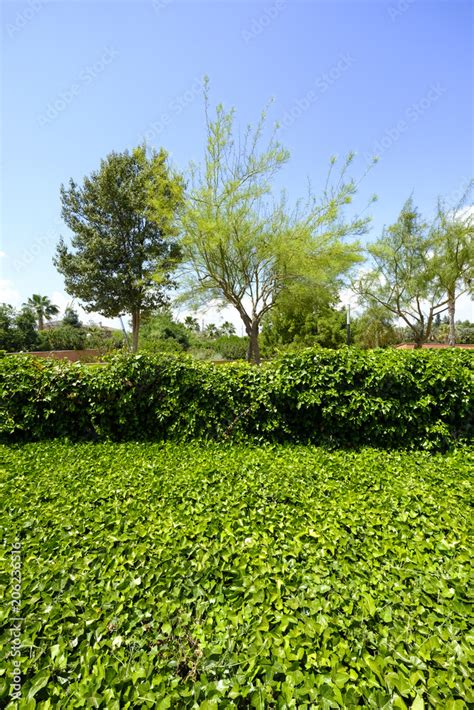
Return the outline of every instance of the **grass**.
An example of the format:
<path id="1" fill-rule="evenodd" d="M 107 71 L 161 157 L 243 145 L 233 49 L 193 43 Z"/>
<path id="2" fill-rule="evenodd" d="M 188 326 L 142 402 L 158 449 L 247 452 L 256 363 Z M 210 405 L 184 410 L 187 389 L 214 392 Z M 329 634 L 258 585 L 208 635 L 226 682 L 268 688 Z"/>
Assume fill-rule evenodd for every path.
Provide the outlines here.
<path id="1" fill-rule="evenodd" d="M 473 644 L 469 613 L 470 521 L 473 451 L 466 448 L 444 455 L 376 451 L 332 452 L 306 447 L 254 447 L 188 444 L 71 444 L 57 442 L 0 448 L 3 540 L 1 585 L 4 598 L 12 598 L 12 560 L 21 562 L 21 704 L 12 699 L 15 672 L 11 631 L 16 607 L 6 605 L 2 616 L 0 702 L 10 708 L 300 708 L 467 708 L 474 700 L 468 670 Z"/>

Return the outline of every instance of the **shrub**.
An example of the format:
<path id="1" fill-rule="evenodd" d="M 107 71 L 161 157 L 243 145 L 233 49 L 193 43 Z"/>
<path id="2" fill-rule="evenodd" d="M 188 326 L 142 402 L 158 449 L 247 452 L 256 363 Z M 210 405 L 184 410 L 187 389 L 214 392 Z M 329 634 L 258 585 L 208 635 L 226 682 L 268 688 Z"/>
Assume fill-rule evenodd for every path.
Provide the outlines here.
<path id="1" fill-rule="evenodd" d="M 39 341 L 37 349 L 41 351 L 64 350 L 83 350 L 86 346 L 86 333 L 84 329 L 70 325 L 63 325 L 63 326 L 46 329 L 39 332 Z"/>
<path id="2" fill-rule="evenodd" d="M 248 346 L 248 339 L 234 335 L 229 335 L 227 336 L 221 336 L 213 341 L 213 347 L 224 359 L 233 360 L 245 359 L 246 357 Z"/>
<path id="3" fill-rule="evenodd" d="M 0 405 L 3 416 L 0 433 L 6 439 L 38 439 L 62 436 L 87 439 L 236 439 L 249 438 L 256 441 L 315 443 L 333 446 L 358 446 L 407 447 L 422 446 L 443 449 L 455 441 L 470 439 L 473 429 L 473 354 L 468 351 L 360 351 L 353 349 L 330 351 L 320 349 L 285 355 L 282 359 L 255 369 L 243 362 L 221 367 L 171 355 L 114 356 L 106 367 L 92 368 L 83 365 L 33 360 L 28 356 L 8 356 L 0 360 Z"/>

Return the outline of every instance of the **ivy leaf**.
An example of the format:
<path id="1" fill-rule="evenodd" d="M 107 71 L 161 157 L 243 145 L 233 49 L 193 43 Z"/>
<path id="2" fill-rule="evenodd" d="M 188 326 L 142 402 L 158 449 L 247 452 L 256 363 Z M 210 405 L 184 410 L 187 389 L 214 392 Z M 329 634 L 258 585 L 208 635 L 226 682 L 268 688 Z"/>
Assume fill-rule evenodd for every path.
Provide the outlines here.
<path id="1" fill-rule="evenodd" d="M 47 685 L 50 677 L 50 674 L 48 670 L 42 670 L 35 675 L 32 680 L 30 686 L 28 690 L 27 698 L 29 699 L 33 698 L 41 689 Z"/>

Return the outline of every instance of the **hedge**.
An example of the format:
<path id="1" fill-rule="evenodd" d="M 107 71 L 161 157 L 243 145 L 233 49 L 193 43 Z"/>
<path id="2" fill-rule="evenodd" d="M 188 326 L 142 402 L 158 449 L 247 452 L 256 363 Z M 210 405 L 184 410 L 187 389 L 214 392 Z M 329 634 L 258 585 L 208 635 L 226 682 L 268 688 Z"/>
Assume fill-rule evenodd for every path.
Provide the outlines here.
<path id="1" fill-rule="evenodd" d="M 191 439 L 242 440 L 320 444 L 330 446 L 424 447 L 443 449 L 458 441 L 470 440 L 473 432 L 473 352 L 455 349 L 440 351 L 359 350 L 346 348 L 336 351 L 317 349 L 289 355 L 258 368 L 238 363 L 220 367 L 170 355 L 116 356 L 102 367 L 34 359 L 27 355 L 3 357 L 0 361 L 0 439 L 9 442 L 65 437 L 73 440 L 187 440 Z"/>

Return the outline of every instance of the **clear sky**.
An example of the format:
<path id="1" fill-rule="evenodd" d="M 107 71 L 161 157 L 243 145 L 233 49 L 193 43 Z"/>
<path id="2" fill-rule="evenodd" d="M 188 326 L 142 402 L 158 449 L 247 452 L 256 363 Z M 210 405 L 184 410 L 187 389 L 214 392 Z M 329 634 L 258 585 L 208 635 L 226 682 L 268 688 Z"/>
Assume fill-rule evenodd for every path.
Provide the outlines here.
<path id="1" fill-rule="evenodd" d="M 473 3 L 465 0 L 247 0 L 156 0 L 152 1 L 32 0 L 25 2 L 0 0 L 2 15 L 2 187 L 0 300 L 18 305 L 34 292 L 47 295 L 63 307 L 69 300 L 52 260 L 59 235 L 68 235 L 60 217 L 59 185 L 72 177 L 78 180 L 95 169 L 108 152 L 132 147 L 146 139 L 149 145 L 165 147 L 180 170 L 202 156 L 205 138 L 201 80 L 206 73 L 211 81 L 211 100 L 236 107 L 239 122 L 254 121 L 269 98 L 275 98 L 269 118 L 282 121 L 281 139 L 291 152 L 291 160 L 280 180 L 294 198 L 304 192 L 308 176 L 316 189 L 324 180 L 330 155 L 355 150 L 358 154 L 354 174 L 362 175 L 370 155 L 377 154 L 380 162 L 361 183 L 360 208 L 374 192 L 380 199 L 370 210 L 374 222 L 368 240 L 377 238 L 383 225 L 394 221 L 405 199 L 413 192 L 415 201 L 428 217 L 439 194 L 455 202 L 473 173 Z M 459 316 L 472 317 L 472 308 L 465 302 Z"/>

